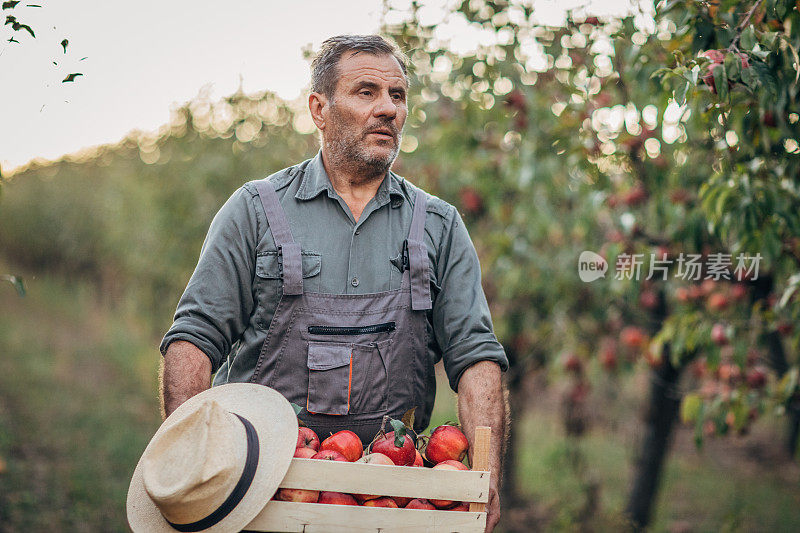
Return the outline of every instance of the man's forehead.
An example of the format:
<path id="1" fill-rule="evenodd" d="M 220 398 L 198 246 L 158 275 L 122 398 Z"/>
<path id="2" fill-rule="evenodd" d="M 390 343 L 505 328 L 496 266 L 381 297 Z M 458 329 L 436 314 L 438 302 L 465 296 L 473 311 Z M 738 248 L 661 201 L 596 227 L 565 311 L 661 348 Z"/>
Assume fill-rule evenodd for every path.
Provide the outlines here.
<path id="1" fill-rule="evenodd" d="M 377 78 L 393 85 L 399 85 L 406 86 L 407 80 L 397 59 L 392 54 L 382 54 L 378 55 L 366 52 L 352 51 L 342 55 L 337 66 L 340 81 L 348 83 L 355 83 L 369 79 L 373 81 Z"/>

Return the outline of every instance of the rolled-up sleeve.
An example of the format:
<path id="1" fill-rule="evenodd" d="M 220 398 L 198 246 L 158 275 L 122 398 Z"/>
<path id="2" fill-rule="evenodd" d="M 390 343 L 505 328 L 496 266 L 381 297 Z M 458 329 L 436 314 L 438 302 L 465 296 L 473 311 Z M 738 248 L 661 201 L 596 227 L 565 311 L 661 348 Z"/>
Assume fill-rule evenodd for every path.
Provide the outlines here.
<path id="1" fill-rule="evenodd" d="M 503 371 L 508 370 L 508 359 L 494 333 L 489 309 L 481 283 L 481 272 L 477 253 L 461 218 L 454 207 L 446 219 L 436 270 L 436 276 L 440 289 L 433 304 L 432 315 L 434 333 L 441 350 L 444 365 L 451 388 L 457 392 L 459 380 L 464 370 L 476 362 L 485 360 L 497 362 Z"/>
<path id="2" fill-rule="evenodd" d="M 254 307 L 252 284 L 254 273 L 255 249 L 257 242 L 257 223 L 252 194 L 243 186 L 233 194 L 214 217 L 202 247 L 198 263 L 177 306 L 173 323 L 161 342 L 160 349 L 163 356 L 171 343 L 177 340 L 184 340 L 192 343 L 205 353 L 211 360 L 213 371 L 217 370 L 233 345 L 247 326 Z"/>

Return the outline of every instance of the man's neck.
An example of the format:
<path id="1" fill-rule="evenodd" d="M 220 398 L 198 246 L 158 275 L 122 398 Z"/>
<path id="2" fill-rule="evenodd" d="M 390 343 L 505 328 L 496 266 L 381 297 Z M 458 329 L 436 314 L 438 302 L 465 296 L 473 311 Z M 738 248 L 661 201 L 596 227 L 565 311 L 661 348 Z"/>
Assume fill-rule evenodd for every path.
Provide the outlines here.
<path id="1" fill-rule="evenodd" d="M 350 171 L 335 164 L 323 150 L 322 155 L 323 165 L 334 189 L 345 202 L 349 208 L 355 221 L 357 222 L 367 204 L 376 194 L 385 176 L 376 176 L 365 179 L 365 176 L 353 175 Z"/>

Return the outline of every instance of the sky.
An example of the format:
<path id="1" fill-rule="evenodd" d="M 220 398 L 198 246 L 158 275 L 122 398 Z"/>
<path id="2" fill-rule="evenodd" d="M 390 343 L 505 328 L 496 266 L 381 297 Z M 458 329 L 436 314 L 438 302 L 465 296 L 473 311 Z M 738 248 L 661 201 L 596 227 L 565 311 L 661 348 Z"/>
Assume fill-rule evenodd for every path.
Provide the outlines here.
<path id="1" fill-rule="evenodd" d="M 11 14 L 34 30 L 36 39 L 23 30 L 14 32 L 8 24 L 0 29 L 0 166 L 4 176 L 35 158 L 55 159 L 86 147 L 118 142 L 133 130 L 153 131 L 169 120 L 170 110 L 198 95 L 204 89 L 213 100 L 233 93 L 241 86 L 246 94 L 270 90 L 289 100 L 300 97 L 309 83 L 309 64 L 303 57 L 302 48 L 310 46 L 316 51 L 325 38 L 342 33 L 372 33 L 379 30 L 383 9 L 381 0 L 349 0 L 345 2 L 314 0 L 279 2 L 271 0 L 229 0 L 222 2 L 183 0 L 120 2 L 105 0 L 23 0 L 12 10 L 1 11 L 4 17 Z M 533 5 L 540 20 L 553 23 L 563 20 L 565 8 L 592 3 L 595 12 L 612 12 L 626 6 L 630 0 L 536 0 Z M 456 0 L 427 0 L 421 17 L 448 26 L 446 6 L 460 3 Z M 465 38 L 463 25 L 451 24 L 453 37 Z M 62 82 L 71 72 L 84 74 L 71 82 Z M 401 8 L 411 0 L 388 0 Z M 69 41 L 65 51 L 60 43 L 65 37 Z M 12 34 L 20 43 L 6 42 Z"/>

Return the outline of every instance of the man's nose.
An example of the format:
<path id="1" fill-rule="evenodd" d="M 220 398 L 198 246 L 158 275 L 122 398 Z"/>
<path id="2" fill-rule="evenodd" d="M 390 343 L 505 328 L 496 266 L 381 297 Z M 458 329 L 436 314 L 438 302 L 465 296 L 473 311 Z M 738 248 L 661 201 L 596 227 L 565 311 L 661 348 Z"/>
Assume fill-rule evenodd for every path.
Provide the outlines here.
<path id="1" fill-rule="evenodd" d="M 378 100 L 373 110 L 373 114 L 376 116 L 380 116 L 390 118 L 394 118 L 397 113 L 398 102 L 394 101 L 391 95 L 384 92 Z"/>

